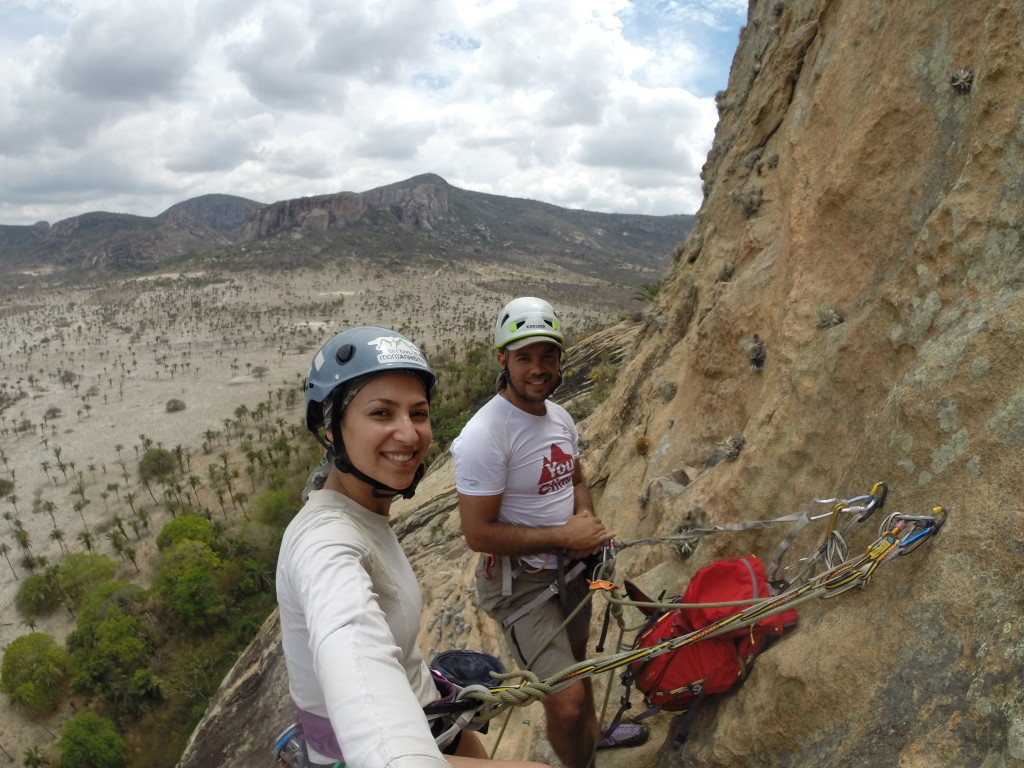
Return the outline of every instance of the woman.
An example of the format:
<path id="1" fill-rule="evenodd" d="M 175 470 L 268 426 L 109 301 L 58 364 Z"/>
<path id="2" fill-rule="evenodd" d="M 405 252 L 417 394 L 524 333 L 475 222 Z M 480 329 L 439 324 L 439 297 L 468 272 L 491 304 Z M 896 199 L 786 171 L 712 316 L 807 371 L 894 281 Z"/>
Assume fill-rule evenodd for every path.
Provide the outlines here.
<path id="1" fill-rule="evenodd" d="M 489 761 L 476 733 L 465 731 L 442 752 L 435 742 L 422 708 L 439 696 L 416 642 L 422 608 L 419 586 L 389 522 L 389 509 L 395 496 L 411 497 L 424 470 L 423 459 L 432 437 L 428 406 L 435 377 L 419 349 L 403 335 L 378 327 L 358 327 L 340 333 L 318 350 L 304 385 L 307 427 L 327 449 L 332 462 L 322 490 L 312 491 L 307 502 L 287 528 L 281 546 L 277 576 L 283 643 L 291 695 L 297 708 L 312 768 L 345 764 L 350 768 L 419 766 L 528 765 L 520 763 Z"/>

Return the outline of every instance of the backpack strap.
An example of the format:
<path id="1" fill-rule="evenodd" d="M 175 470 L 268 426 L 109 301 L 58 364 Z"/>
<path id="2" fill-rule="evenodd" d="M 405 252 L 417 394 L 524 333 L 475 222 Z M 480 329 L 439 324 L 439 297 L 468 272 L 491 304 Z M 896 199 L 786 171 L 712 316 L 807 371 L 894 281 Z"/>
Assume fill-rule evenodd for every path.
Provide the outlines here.
<path id="1" fill-rule="evenodd" d="M 677 722 L 671 731 L 672 735 L 672 745 L 674 749 L 679 749 L 685 741 L 694 722 L 699 708 L 705 697 L 705 688 L 702 684 L 699 691 L 691 704 Z"/>

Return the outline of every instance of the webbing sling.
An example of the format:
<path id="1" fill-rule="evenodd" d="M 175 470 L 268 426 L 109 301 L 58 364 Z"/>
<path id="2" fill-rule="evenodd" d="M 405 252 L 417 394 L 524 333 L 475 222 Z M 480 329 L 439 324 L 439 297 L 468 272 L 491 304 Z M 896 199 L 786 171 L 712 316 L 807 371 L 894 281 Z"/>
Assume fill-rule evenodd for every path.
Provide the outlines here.
<path id="1" fill-rule="evenodd" d="M 560 595 L 564 586 L 584 572 L 587 564 L 583 561 L 576 561 L 572 568 L 564 576 L 564 583 L 561 589 L 559 583 L 560 579 L 556 578 L 547 589 L 537 594 L 533 599 L 505 618 L 501 623 L 502 628 L 506 629 L 527 614 L 554 597 Z M 503 561 L 503 586 L 506 573 L 510 572 L 511 568 L 506 568 Z M 511 590 L 511 576 L 509 576 L 509 584 Z M 503 559 L 508 557 L 503 555 Z"/>

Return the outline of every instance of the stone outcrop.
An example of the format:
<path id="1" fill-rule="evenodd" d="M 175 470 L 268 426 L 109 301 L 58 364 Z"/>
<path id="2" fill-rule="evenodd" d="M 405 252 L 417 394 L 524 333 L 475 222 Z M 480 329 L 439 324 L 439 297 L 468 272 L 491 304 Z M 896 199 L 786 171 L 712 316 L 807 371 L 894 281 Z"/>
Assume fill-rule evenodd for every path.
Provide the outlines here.
<path id="1" fill-rule="evenodd" d="M 1024 167 L 1020 31 L 1024 26 L 1024 7 L 1015 2 L 763 0 L 752 3 L 726 90 L 718 96 L 721 119 L 704 171 L 705 201 L 605 405 L 581 426 L 588 443 L 585 464 L 601 513 L 622 540 L 670 536 L 682 528 L 776 517 L 805 507 L 810 499 L 864 493 L 879 479 L 890 484 L 888 510 L 921 515 L 942 504 L 950 519 L 940 535 L 917 552 L 881 566 L 867 589 L 801 605 L 801 626 L 762 655 L 740 691 L 705 705 L 681 750 L 662 745 L 670 715 L 654 718 L 655 738 L 643 749 L 599 754 L 599 764 L 637 767 L 962 766 L 1024 766 L 1022 553 L 1021 453 L 1024 442 Z M 469 554 L 458 532 L 450 465 L 438 464 L 396 520 L 425 588 L 424 648 L 500 648 L 492 623 L 474 610 Z M 684 557 L 667 547 L 633 547 L 621 554 L 617 570 L 651 592 L 680 587 L 697 567 L 719 557 L 752 552 L 768 557 L 784 532 L 769 530 L 706 538 Z M 499 753 L 548 760 L 538 706 L 514 714 Z M 250 765 L 226 754 L 193 752 L 181 765 Z M 854 552 L 875 537 L 873 524 L 850 542 Z M 266 743 L 281 723 L 264 723 Z M 730 461 L 713 460 L 727 445 Z"/>
<path id="2" fill-rule="evenodd" d="M 394 184 L 359 193 L 347 192 L 282 201 L 261 208 L 252 215 L 242 228 L 238 241 L 245 242 L 273 235 L 279 232 L 297 227 L 319 232 L 329 228 L 342 228 L 358 223 L 379 223 L 383 220 L 390 220 L 404 228 L 431 231 L 435 223 L 448 212 L 448 185 L 444 180 L 434 174 L 426 174 L 398 184 Z"/>

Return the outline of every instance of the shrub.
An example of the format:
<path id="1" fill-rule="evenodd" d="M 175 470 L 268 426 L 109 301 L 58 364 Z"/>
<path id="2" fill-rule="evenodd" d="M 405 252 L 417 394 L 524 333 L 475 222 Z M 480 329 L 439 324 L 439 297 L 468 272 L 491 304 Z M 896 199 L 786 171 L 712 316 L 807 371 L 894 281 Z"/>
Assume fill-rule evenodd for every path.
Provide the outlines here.
<path id="1" fill-rule="evenodd" d="M 185 514 L 173 519 L 166 524 L 158 535 L 156 541 L 159 550 L 163 551 L 185 540 L 197 541 L 212 547 L 215 537 L 213 526 L 206 518 L 195 514 Z"/>
<path id="2" fill-rule="evenodd" d="M 168 400 L 165 407 L 167 412 L 177 412 L 185 410 L 186 406 L 185 402 L 179 399 L 173 398 Z"/>
<path id="3" fill-rule="evenodd" d="M 58 744 L 62 752 L 61 768 L 122 768 L 126 762 L 124 741 L 117 732 L 112 722 L 92 712 L 84 712 L 67 721 Z"/>
<path id="4" fill-rule="evenodd" d="M 177 463 L 172 452 L 162 448 L 151 448 L 145 452 L 139 464 L 139 471 L 140 477 L 143 481 L 158 480 L 163 477 L 173 476 L 177 467 Z"/>
<path id="5" fill-rule="evenodd" d="M 251 500 L 251 507 L 254 511 L 255 520 L 280 528 L 286 527 L 301 505 L 286 488 L 274 491 L 268 491 L 259 494 Z"/>
<path id="6" fill-rule="evenodd" d="M 20 614 L 26 618 L 32 619 L 47 615 L 60 605 L 60 593 L 57 585 L 53 577 L 53 569 L 49 569 L 44 574 L 34 574 L 25 579 L 19 588 L 15 598 L 15 605 Z"/>

